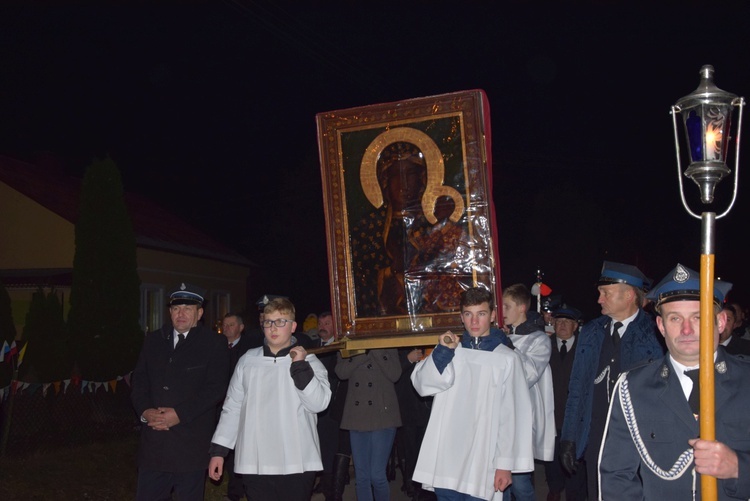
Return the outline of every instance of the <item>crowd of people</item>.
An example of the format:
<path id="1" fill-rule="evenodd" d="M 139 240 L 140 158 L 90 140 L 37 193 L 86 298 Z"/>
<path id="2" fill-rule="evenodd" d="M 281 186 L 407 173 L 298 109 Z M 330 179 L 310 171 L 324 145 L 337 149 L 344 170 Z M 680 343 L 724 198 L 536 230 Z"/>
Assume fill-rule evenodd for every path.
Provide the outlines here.
<path id="1" fill-rule="evenodd" d="M 327 501 L 342 499 L 346 483 L 354 482 L 357 500 L 389 500 L 394 468 L 402 470 L 402 491 L 412 499 L 536 501 L 541 479 L 533 476 L 535 465 L 543 464 L 548 500 L 699 499 L 702 475 L 716 477 L 719 500 L 750 498 L 750 364 L 750 341 L 743 308 L 726 300 L 732 284 L 717 280 L 714 285 L 714 321 L 716 392 L 716 440 L 699 439 L 697 374 L 700 335 L 700 274 L 678 263 L 656 286 L 634 265 L 604 261 L 597 288 L 601 317 L 584 322 L 580 310 L 562 301 L 547 302 L 543 315 L 531 308 L 532 295 L 523 283 L 506 287 L 497 301 L 489 290 L 478 286 L 464 290 L 459 301 L 463 333 L 444 332 L 434 347 L 384 348 L 345 357 L 338 351 L 308 353 L 338 340 L 331 311 L 319 313 L 305 329 L 298 329 L 294 304 L 286 297 L 265 295 L 259 301 L 259 328 L 249 328 L 240 314 L 227 313 L 220 336 L 201 325 L 204 290 L 184 282 L 169 295 L 170 325 L 148 335 L 133 376 L 132 401 L 142 423 L 137 500 L 202 500 L 207 474 L 215 482 L 228 477 L 226 500 L 309 500 L 314 493 L 322 493 Z"/>

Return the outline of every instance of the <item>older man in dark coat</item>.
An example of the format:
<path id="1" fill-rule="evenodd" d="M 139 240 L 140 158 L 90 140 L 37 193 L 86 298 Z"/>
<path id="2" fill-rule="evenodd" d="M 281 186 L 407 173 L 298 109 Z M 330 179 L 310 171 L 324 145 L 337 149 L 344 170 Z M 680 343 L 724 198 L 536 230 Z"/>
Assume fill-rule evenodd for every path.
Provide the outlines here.
<path id="1" fill-rule="evenodd" d="M 586 324 L 581 332 L 570 380 L 568 397 L 560 440 L 561 461 L 564 468 L 571 473 L 578 469 L 577 460 L 583 458 L 586 462 L 589 499 L 597 499 L 597 475 L 596 464 L 613 387 L 620 373 L 644 362 L 663 357 L 663 351 L 655 324 L 651 317 L 643 311 L 644 291 L 649 281 L 636 266 L 605 261 L 598 284 L 599 297 L 598 301 L 602 310 L 602 316 Z"/>
<path id="2" fill-rule="evenodd" d="M 204 291 L 198 287 L 183 283 L 170 296 L 169 307 L 171 323 L 160 330 L 147 335 L 133 376 L 131 398 L 136 411 L 143 423 L 138 459 L 139 472 L 136 499 L 142 501 L 168 499 L 173 490 L 182 501 L 203 500 L 209 446 L 216 423 L 216 406 L 225 397 L 229 373 L 229 352 L 226 339 L 198 324 L 203 312 Z"/>
<path id="3" fill-rule="evenodd" d="M 578 330 L 582 312 L 573 308 L 565 307 L 554 310 L 551 314 L 555 333 L 550 339 L 552 347 L 549 364 L 553 382 L 555 421 L 557 434 L 555 442 L 555 457 L 552 461 L 544 463 L 546 478 L 549 490 L 546 501 L 559 501 L 564 490 L 566 501 L 583 501 L 587 498 L 586 471 L 582 468 L 572 473 L 564 472 L 558 460 L 560 434 L 563 424 L 568 393 L 569 382 L 578 344 Z"/>

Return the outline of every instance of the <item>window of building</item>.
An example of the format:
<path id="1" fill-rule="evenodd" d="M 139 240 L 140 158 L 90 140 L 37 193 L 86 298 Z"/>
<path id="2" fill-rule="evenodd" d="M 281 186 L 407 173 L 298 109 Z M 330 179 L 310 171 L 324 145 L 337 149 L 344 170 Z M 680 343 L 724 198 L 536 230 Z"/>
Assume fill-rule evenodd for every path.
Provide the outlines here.
<path id="1" fill-rule="evenodd" d="M 141 302 L 140 321 L 141 327 L 146 333 L 155 331 L 161 328 L 164 322 L 164 298 L 165 292 L 162 286 L 151 284 L 141 284 Z"/>

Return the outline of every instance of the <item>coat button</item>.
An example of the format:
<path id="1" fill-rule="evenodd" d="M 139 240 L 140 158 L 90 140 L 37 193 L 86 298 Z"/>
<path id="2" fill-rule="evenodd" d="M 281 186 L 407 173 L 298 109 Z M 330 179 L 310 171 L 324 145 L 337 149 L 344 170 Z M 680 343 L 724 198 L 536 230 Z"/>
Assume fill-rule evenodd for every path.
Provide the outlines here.
<path id="1" fill-rule="evenodd" d="M 384 359 L 382 360 L 388 360 L 388 357 L 386 356 L 381 357 Z"/>
<path id="2" fill-rule="evenodd" d="M 372 401 L 370 401 L 372 400 L 368 401 L 368 405 L 372 405 Z"/>
<path id="3" fill-rule="evenodd" d="M 358 406 L 359 405 L 359 401 L 355 401 L 355 406 Z"/>
<path id="4" fill-rule="evenodd" d="M 650 433 L 650 438 L 653 439 L 655 438 L 655 433 L 653 432 Z"/>
<path id="5" fill-rule="evenodd" d="M 372 369 L 372 364 L 368 364 L 367 367 L 368 369 Z"/>
<path id="6" fill-rule="evenodd" d="M 359 387 L 360 383 L 358 382 L 356 382 L 355 385 L 355 387 Z"/>
<path id="7" fill-rule="evenodd" d="M 168 386 L 164 386 L 163 388 L 166 392 L 167 390 L 168 392 L 169 388 Z"/>
<path id="8" fill-rule="evenodd" d="M 373 386 L 372 382 L 369 382 L 368 385 L 368 387 L 372 387 Z"/>

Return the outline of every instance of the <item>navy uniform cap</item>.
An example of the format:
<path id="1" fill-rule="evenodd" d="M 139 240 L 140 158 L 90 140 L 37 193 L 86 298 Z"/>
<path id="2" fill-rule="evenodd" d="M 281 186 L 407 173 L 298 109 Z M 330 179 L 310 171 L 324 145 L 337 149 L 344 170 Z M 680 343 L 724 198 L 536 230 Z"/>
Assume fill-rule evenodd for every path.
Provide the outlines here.
<path id="1" fill-rule="evenodd" d="M 578 310 L 574 308 L 566 307 L 555 310 L 552 314 L 553 318 L 564 318 L 571 319 L 579 322 L 583 314 Z"/>
<path id="2" fill-rule="evenodd" d="M 256 305 L 261 312 L 269 302 L 275 299 L 283 298 L 284 299 L 289 299 L 285 296 L 268 294 L 265 294 L 256 301 Z"/>
<path id="3" fill-rule="evenodd" d="M 558 309 L 563 305 L 562 296 L 558 295 L 549 296 L 543 300 L 541 307 L 542 310 L 546 312 L 553 312 Z"/>
<path id="4" fill-rule="evenodd" d="M 644 290 L 650 284 L 650 280 L 635 266 L 616 262 L 604 261 L 600 278 L 597 284 L 598 286 L 615 284 L 620 283 L 630 285 L 639 289 Z"/>
<path id="5" fill-rule="evenodd" d="M 648 293 L 647 298 L 651 300 L 655 303 L 656 308 L 665 303 L 675 301 L 682 301 L 686 300 L 695 301 L 700 301 L 700 273 L 678 263 L 677 266 Z M 722 305 L 726 296 L 732 288 L 731 282 L 716 280 L 714 282 L 714 302 L 718 305 Z"/>
<path id="6" fill-rule="evenodd" d="M 197 286 L 183 282 L 174 290 L 170 294 L 169 306 L 182 304 L 202 306 L 206 291 L 203 289 Z"/>

